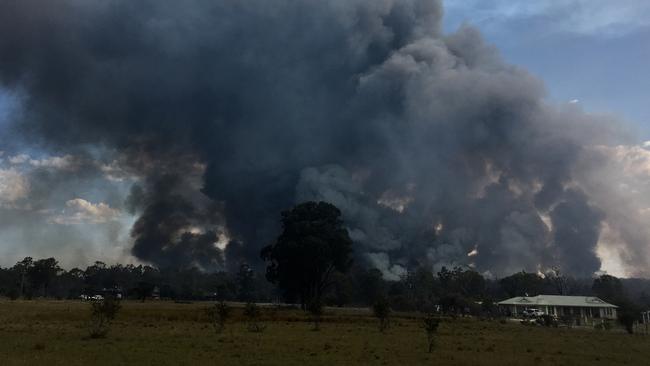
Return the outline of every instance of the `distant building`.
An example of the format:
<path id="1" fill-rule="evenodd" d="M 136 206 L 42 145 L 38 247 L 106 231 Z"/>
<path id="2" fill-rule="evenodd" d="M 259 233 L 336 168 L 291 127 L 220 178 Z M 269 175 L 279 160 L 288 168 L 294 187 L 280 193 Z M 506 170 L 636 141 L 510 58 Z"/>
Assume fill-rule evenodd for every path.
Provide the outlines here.
<path id="1" fill-rule="evenodd" d="M 575 318 L 577 322 L 585 324 L 592 323 L 594 319 L 616 319 L 616 315 L 617 306 L 606 302 L 596 297 L 586 296 L 539 295 L 532 297 L 516 297 L 505 300 L 498 303 L 499 308 L 510 315 L 517 316 L 522 314 L 524 310 L 531 309 L 538 309 L 549 315 L 553 315 L 558 317 L 571 316 Z"/>

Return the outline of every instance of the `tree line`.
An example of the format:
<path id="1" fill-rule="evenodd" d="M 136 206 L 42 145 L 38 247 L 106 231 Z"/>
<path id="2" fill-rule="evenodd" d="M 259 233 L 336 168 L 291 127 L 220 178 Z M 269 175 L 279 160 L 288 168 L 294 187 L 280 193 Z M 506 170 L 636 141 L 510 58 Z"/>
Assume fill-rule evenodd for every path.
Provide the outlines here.
<path id="1" fill-rule="evenodd" d="M 625 302 L 634 302 L 641 308 L 650 309 L 650 297 L 646 289 L 650 286 L 650 280 L 642 281 L 646 286 L 640 287 L 638 279 L 629 280 L 603 275 L 595 279 L 578 279 L 549 272 L 545 276 L 535 273 L 520 272 L 500 279 L 490 279 L 469 268 L 443 268 L 436 272 L 424 267 L 419 267 L 409 271 L 397 281 L 385 280 L 378 269 L 353 266 L 347 273 L 333 272 L 331 283 L 322 295 L 323 304 L 331 306 L 370 306 L 380 299 L 387 298 L 392 309 L 405 311 L 416 310 L 424 311 L 437 304 L 446 312 L 472 312 L 489 311 L 496 301 L 515 296 L 556 295 L 593 295 L 618 305 Z M 36 260 L 28 257 L 7 268 L 0 268 L 0 296 L 12 299 L 52 298 L 57 299 L 75 299 L 84 294 L 92 295 L 118 289 L 127 299 L 146 300 L 153 296 L 171 300 L 209 300 L 273 302 L 281 301 L 296 302 L 296 297 L 284 297 L 281 289 L 268 281 L 264 275 L 255 271 L 248 265 L 242 264 L 237 272 L 221 272 L 207 273 L 196 268 L 178 269 L 160 269 L 145 265 L 109 265 L 98 261 L 84 269 L 74 268 L 67 271 L 61 268 L 55 258 L 49 258 Z M 634 288 L 628 287 L 627 282 L 636 283 Z"/>
<path id="2" fill-rule="evenodd" d="M 182 301 L 193 300 L 217 300 L 251 302 L 281 302 L 297 303 L 306 307 L 312 302 L 332 306 L 371 306 L 380 300 L 387 301 L 392 309 L 403 311 L 429 311 L 434 307 L 443 312 L 463 314 L 492 314 L 496 312 L 495 302 L 514 296 L 534 296 L 539 294 L 598 296 L 607 301 L 635 309 L 650 309 L 650 280 L 622 279 L 607 275 L 592 279 L 572 278 L 555 269 L 543 274 L 522 271 L 500 279 L 487 278 L 470 267 L 443 267 L 437 271 L 425 266 L 412 267 L 397 281 L 386 280 L 378 269 L 365 267 L 353 261 L 353 244 L 348 235 L 338 209 L 330 204 L 322 202 L 306 202 L 282 213 L 283 230 L 275 242 L 262 250 L 261 257 L 267 264 L 266 271 L 256 270 L 246 263 L 241 263 L 237 271 L 204 272 L 197 268 L 157 268 L 146 265 L 95 263 L 85 268 L 62 269 L 55 258 L 35 259 L 28 257 L 7 268 L 0 268 L 0 296 L 12 299 L 54 298 L 59 299 L 74 299 L 83 294 L 90 295 L 119 291 L 123 298 L 143 300 L 158 298 Z"/>

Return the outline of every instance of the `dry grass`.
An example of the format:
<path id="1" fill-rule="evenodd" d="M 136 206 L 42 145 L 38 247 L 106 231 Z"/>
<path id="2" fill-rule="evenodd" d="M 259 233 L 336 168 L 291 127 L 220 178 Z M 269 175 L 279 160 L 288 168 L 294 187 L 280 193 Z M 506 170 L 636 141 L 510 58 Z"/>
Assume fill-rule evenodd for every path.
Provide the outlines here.
<path id="1" fill-rule="evenodd" d="M 307 316 L 296 310 L 264 310 L 263 322 L 267 327 L 263 333 L 248 333 L 239 308 L 222 334 L 215 334 L 204 311 L 207 304 L 141 303 L 125 302 L 108 337 L 104 339 L 88 339 L 86 325 L 90 313 L 88 304 L 77 302 L 31 301 L 0 301 L 0 364 L 6 365 L 219 365 L 514 365 L 644 365 L 650 362 L 650 337 L 632 336 L 619 332 L 570 329 L 552 329 L 465 319 L 444 321 L 441 325 L 434 353 L 427 353 L 427 336 L 414 315 L 394 316 L 391 328 L 383 334 L 378 331 L 376 321 L 364 311 L 327 311 L 320 332 L 313 332 Z"/>

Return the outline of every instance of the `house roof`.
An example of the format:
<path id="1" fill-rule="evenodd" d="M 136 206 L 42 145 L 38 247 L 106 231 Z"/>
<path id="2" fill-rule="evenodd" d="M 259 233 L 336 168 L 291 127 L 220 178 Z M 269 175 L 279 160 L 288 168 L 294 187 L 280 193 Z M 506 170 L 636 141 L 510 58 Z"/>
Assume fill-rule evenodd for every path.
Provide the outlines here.
<path id="1" fill-rule="evenodd" d="M 560 306 L 583 307 L 597 307 L 601 308 L 606 307 L 613 308 L 617 308 L 617 306 L 606 302 L 596 297 L 582 296 L 571 296 L 549 295 L 539 295 L 532 297 L 515 297 L 499 302 L 498 305 L 509 305 L 532 306 Z"/>

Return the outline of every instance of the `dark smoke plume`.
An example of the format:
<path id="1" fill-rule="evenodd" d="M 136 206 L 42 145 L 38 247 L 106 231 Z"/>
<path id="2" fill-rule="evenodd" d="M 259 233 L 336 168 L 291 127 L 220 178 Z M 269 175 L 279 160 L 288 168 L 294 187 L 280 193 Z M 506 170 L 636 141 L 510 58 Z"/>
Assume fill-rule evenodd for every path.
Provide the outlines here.
<path id="1" fill-rule="evenodd" d="M 219 234 L 212 229 L 222 220 L 216 206 L 198 193 L 196 187 L 192 190 L 191 181 L 177 171 L 176 175 L 168 173 L 150 175 L 145 180 L 145 189 L 138 185 L 134 186 L 128 199 L 127 203 L 131 211 L 140 215 L 130 232 L 134 238 L 132 252 L 136 257 L 163 267 L 193 266 L 208 270 L 223 269 L 223 254 L 216 244 L 219 240 Z M 200 228 L 211 228 L 203 233 Z"/>
<path id="2" fill-rule="evenodd" d="M 470 26 L 448 35 L 441 31 L 442 4 L 437 0 L 274 0 L 175 1 L 79 0 L 5 0 L 0 2 L 0 83 L 24 95 L 24 109 L 14 127 L 43 146 L 54 149 L 101 147 L 118 156 L 125 167 L 144 178 L 127 202 L 139 216 L 132 230 L 134 256 L 159 265 L 198 265 L 209 270 L 222 266 L 222 254 L 214 243 L 226 237 L 234 243 L 224 250 L 229 263 L 245 260 L 257 266 L 259 249 L 270 242 L 278 232 L 279 212 L 303 200 L 327 200 L 342 209 L 360 260 L 380 268 L 387 277 L 395 278 L 414 265 L 466 264 L 498 275 L 523 269 L 533 271 L 560 266 L 565 273 L 589 275 L 601 268 L 596 248 L 607 207 L 597 207 L 605 191 L 589 192 L 582 180 L 594 169 L 584 162 L 598 158 L 590 147 L 623 142 L 603 121 L 574 110 L 546 105 L 542 83 L 524 71 L 503 62 L 496 51 Z M 630 259 L 629 266 L 644 265 Z"/>

